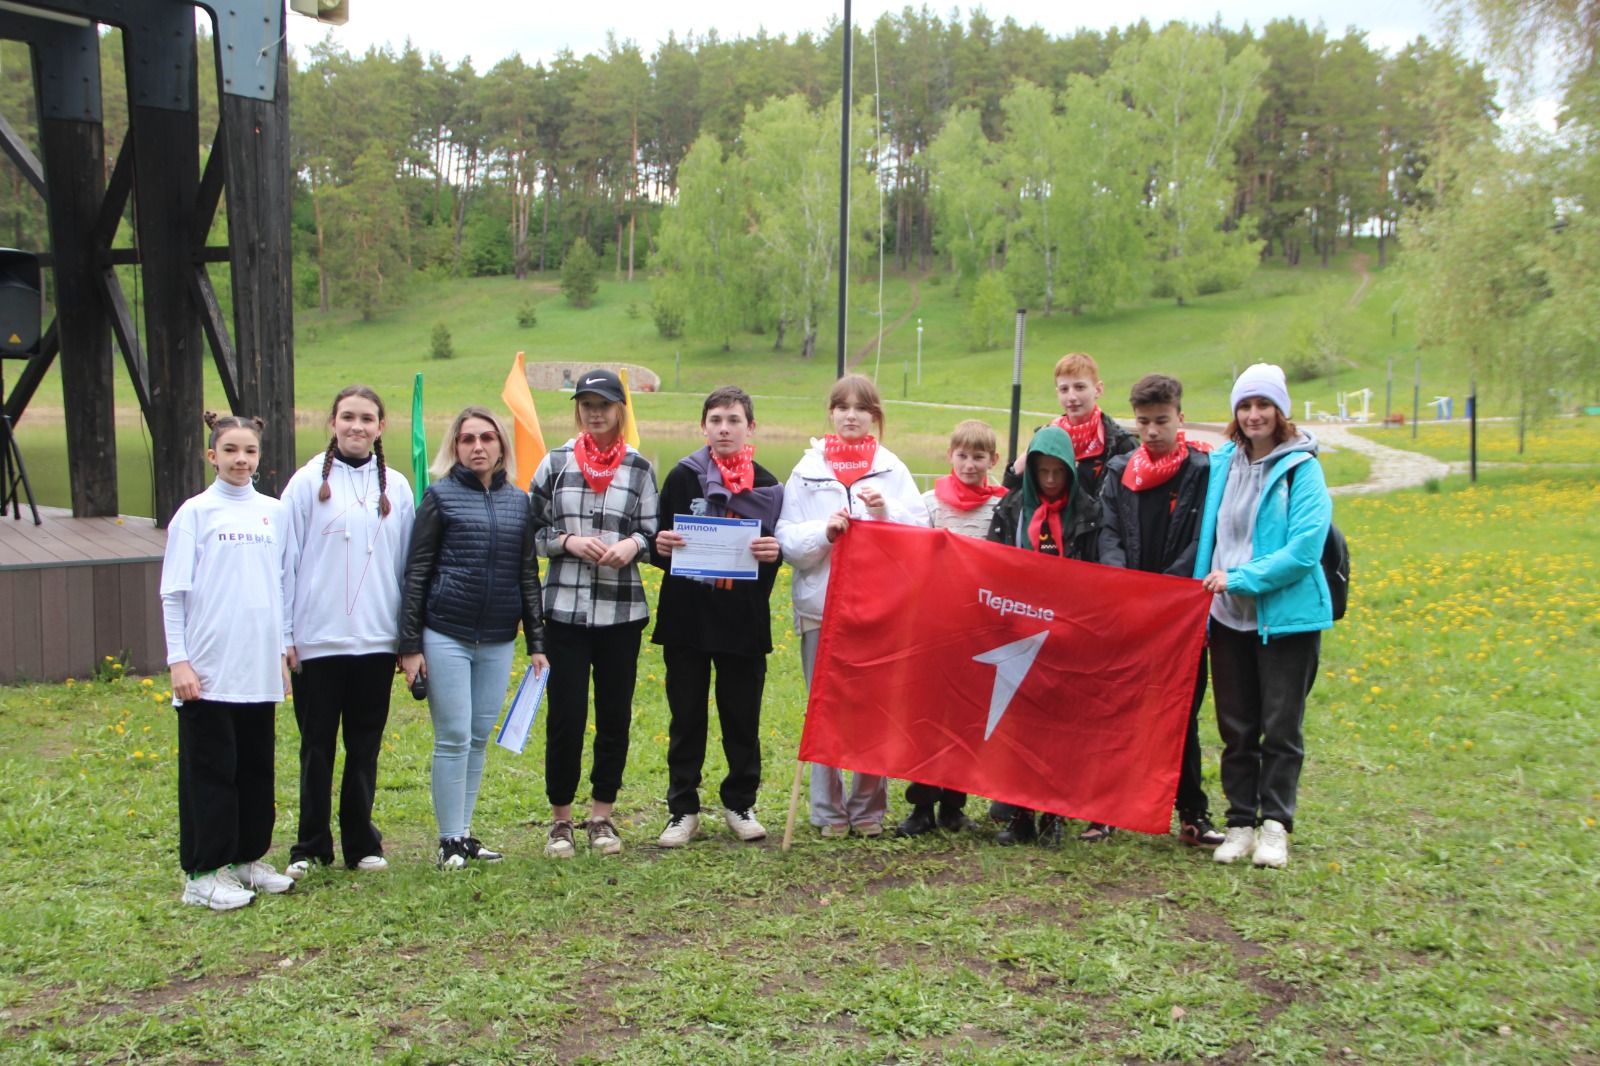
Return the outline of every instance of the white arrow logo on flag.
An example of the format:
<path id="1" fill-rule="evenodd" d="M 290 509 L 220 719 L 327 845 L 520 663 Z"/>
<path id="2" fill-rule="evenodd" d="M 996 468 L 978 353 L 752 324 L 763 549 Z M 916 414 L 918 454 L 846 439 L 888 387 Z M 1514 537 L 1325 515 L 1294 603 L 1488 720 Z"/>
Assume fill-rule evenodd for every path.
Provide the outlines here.
<path id="1" fill-rule="evenodd" d="M 996 670 L 984 740 L 989 739 L 1007 710 L 1014 695 L 1028 674 L 1050 631 L 1044 630 L 1033 635 L 998 647 L 972 657 L 974 661 L 994 665 Z"/>

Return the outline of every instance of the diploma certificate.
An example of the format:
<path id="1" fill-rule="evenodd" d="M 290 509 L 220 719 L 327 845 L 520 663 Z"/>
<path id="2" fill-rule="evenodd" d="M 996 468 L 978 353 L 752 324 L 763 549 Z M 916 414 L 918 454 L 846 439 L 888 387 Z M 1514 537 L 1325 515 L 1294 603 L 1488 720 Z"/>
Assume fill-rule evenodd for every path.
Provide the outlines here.
<path id="1" fill-rule="evenodd" d="M 758 576 L 758 565 L 750 546 L 760 534 L 760 521 L 752 519 L 675 515 L 673 529 L 685 538 L 685 545 L 672 551 L 670 572 L 675 576 L 714 579 L 755 580 Z"/>

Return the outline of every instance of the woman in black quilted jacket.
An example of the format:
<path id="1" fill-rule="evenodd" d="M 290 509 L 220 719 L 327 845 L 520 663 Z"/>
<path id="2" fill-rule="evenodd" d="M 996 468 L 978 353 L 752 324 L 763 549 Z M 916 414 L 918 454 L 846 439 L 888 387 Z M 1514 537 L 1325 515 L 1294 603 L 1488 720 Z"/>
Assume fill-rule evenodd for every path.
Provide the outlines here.
<path id="1" fill-rule="evenodd" d="M 469 405 L 455 419 L 430 470 L 436 478 L 419 504 L 405 571 L 399 638 L 400 664 L 411 684 L 424 677 L 435 735 L 432 766 L 432 795 L 439 831 L 438 864 L 445 869 L 459 868 L 471 859 L 490 862 L 502 858 L 472 835 L 472 819 L 483 771 L 488 739 L 505 699 L 519 620 L 534 667 L 547 671 L 541 610 L 541 591 L 528 495 L 516 485 L 504 428 L 495 413 Z"/>

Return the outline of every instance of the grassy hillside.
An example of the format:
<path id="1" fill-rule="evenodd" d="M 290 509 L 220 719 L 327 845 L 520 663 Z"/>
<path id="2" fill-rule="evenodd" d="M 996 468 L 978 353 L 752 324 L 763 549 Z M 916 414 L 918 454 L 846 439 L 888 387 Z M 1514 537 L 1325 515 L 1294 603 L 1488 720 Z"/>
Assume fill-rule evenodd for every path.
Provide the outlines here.
<path id="1" fill-rule="evenodd" d="M 297 313 L 296 392 L 302 415 L 299 452 L 315 451 L 327 403 L 337 389 L 354 380 L 370 383 L 390 402 L 391 438 L 402 442 L 409 431 L 410 387 L 416 371 L 425 373 L 427 418 L 434 433 L 467 402 L 497 404 L 500 387 L 515 351 L 524 350 L 529 361 L 593 362 L 623 360 L 646 365 L 661 375 L 663 392 L 637 397 L 648 456 L 669 462 L 699 443 L 695 429 L 701 396 L 719 384 L 738 382 L 757 396 L 764 459 L 776 469 L 790 465 L 808 437 L 826 428 L 822 402 L 835 373 L 834 321 L 821 322 L 817 358 L 801 360 L 796 337 L 777 352 L 771 336 L 740 334 L 727 352 L 701 338 L 661 339 L 650 316 L 650 281 L 604 281 L 593 309 L 569 308 L 551 276 L 529 279 L 493 278 L 417 284 L 395 308 L 366 323 L 352 312 Z M 1409 411 L 1415 328 L 1391 275 L 1361 273 L 1373 256 L 1362 248 L 1337 258 L 1331 268 L 1265 266 L 1239 291 L 1202 297 L 1182 308 L 1167 300 L 1148 300 L 1108 316 L 1029 315 L 1024 376 L 1025 432 L 1054 407 L 1049 370 L 1062 353 L 1088 350 L 1102 363 L 1107 410 L 1123 415 L 1128 386 L 1144 372 L 1174 373 L 1186 383 L 1186 413 L 1195 421 L 1224 420 L 1234 370 L 1256 360 L 1286 361 L 1297 336 L 1329 323 L 1341 339 L 1337 374 L 1290 385 L 1298 417 L 1308 399 L 1320 411 L 1333 410 L 1338 391 L 1372 387 L 1375 414 L 1382 416 L 1385 363 L 1394 356 L 1397 380 L 1393 408 Z M 854 369 L 876 374 L 890 407 L 886 440 L 919 471 L 939 471 L 948 428 L 963 417 L 985 417 L 1004 431 L 1013 359 L 1010 345 L 974 353 L 962 337 L 967 300 L 940 276 L 891 276 L 884 285 L 882 354 L 875 350 L 878 322 L 876 281 L 852 290 L 848 345 Z M 50 375 L 19 433 L 44 497 L 65 497 L 59 376 Z M 120 462 L 135 502 L 148 495 L 148 464 L 130 388 L 121 384 L 118 395 L 127 426 L 119 434 Z M 1449 352 L 1424 352 L 1424 396 L 1465 393 L 1469 373 Z M 570 431 L 570 395 L 544 391 L 535 395 L 547 439 L 564 440 Z M 449 327 L 456 355 L 446 362 L 429 358 L 431 332 L 438 322 Z M 520 329 L 516 310 L 529 301 L 537 308 L 538 326 Z M 1350 456 L 1340 478 L 1360 479 L 1365 466 Z M 208 362 L 210 404 L 221 407 L 222 393 Z M 917 321 L 922 323 L 922 383 L 916 381 Z M 1484 395 L 1485 411 L 1501 410 L 1493 394 Z M 404 470 L 404 447 L 391 449 Z"/>

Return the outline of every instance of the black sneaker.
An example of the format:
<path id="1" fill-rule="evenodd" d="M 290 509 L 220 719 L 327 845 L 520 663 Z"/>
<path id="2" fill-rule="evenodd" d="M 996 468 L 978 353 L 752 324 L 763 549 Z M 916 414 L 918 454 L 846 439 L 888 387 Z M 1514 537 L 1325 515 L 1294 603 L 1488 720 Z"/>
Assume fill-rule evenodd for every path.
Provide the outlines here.
<path id="1" fill-rule="evenodd" d="M 940 828 L 949 832 L 957 832 L 974 828 L 974 824 L 966 815 L 962 807 L 953 807 L 941 804 L 937 818 L 937 823 Z"/>
<path id="2" fill-rule="evenodd" d="M 474 837 L 469 836 L 463 839 L 463 846 L 467 858 L 483 862 L 497 862 L 504 858 L 503 854 L 490 849 L 482 845 L 481 841 Z"/>
<path id="3" fill-rule="evenodd" d="M 897 826 L 895 832 L 898 837 L 911 837 L 925 834 L 937 828 L 933 805 L 929 804 L 919 804 L 914 807 L 912 813 Z"/>
<path id="4" fill-rule="evenodd" d="M 1182 843 L 1189 846 L 1207 849 L 1214 849 L 1224 841 L 1224 834 L 1216 828 L 1206 815 L 1191 817 L 1180 817 L 1180 829 L 1179 838 Z"/>
<path id="5" fill-rule="evenodd" d="M 1006 827 L 1000 831 L 995 841 L 1002 846 L 1033 842 L 1038 836 L 1033 813 L 1025 809 L 1018 809 L 1012 814 Z"/>
<path id="6" fill-rule="evenodd" d="M 442 870 L 454 870 L 464 868 L 467 862 L 468 856 L 465 839 L 458 837 L 454 838 L 440 838 L 436 859 L 438 867 Z"/>

